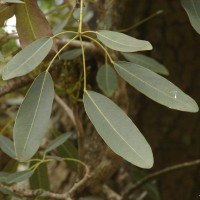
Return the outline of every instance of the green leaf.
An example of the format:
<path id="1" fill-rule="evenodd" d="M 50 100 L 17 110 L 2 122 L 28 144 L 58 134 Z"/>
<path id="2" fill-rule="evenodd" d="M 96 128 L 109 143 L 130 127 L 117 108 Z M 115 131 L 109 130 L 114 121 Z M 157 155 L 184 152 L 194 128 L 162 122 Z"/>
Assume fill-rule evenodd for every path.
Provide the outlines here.
<path id="1" fill-rule="evenodd" d="M 10 183 L 9 184 L 13 183 L 17 183 L 25 180 L 28 179 L 33 175 L 34 171 L 27 170 L 25 171 L 16 172 L 12 174 L 10 174 L 7 178 L 7 179 L 6 183 Z"/>
<path id="2" fill-rule="evenodd" d="M 0 8 L 0 27 L 3 27 L 6 20 L 10 18 L 14 15 L 14 5 L 1 5 Z"/>
<path id="3" fill-rule="evenodd" d="M 0 51 L 0 62 L 4 62 L 4 57 Z"/>
<path id="4" fill-rule="evenodd" d="M 20 43 L 23 48 L 31 43 L 36 40 L 43 37 L 48 37 L 52 36 L 52 32 L 49 24 L 44 14 L 40 9 L 36 0 L 24 0 L 24 4 L 16 4 L 15 6 L 16 26 L 19 37 Z"/>
<path id="5" fill-rule="evenodd" d="M 123 79 L 124 79 L 131 85 L 144 94 L 148 97 L 161 104 L 173 109 L 190 112 L 197 112 L 199 108 L 197 104 L 192 98 L 187 95 L 176 86 L 164 78 L 157 74 L 147 69 L 136 64 L 135 64 L 128 62 L 123 62 L 119 61 L 114 63 L 114 66 L 116 70 Z"/>
<path id="6" fill-rule="evenodd" d="M 47 55 L 51 49 L 51 48 L 53 44 L 53 40 L 50 38 L 42 38 L 32 43 L 17 54 L 9 61 L 3 71 L 3 77 L 2 75 L 3 80 L 7 80 L 12 78 L 24 75 L 30 72 L 36 68 L 42 61 Z"/>
<path id="7" fill-rule="evenodd" d="M 46 148 L 44 152 L 45 154 L 55 149 L 59 146 L 66 142 L 69 138 L 71 135 L 71 133 L 65 133 L 67 134 L 63 134 L 58 137 L 51 142 Z"/>
<path id="8" fill-rule="evenodd" d="M 110 31 L 105 30 L 101 30 L 96 33 L 97 34 L 97 38 L 105 45 L 110 48 L 117 51 L 126 52 L 133 52 L 147 50 L 151 50 L 152 48 L 152 46 L 148 41 L 140 40 L 137 39 L 121 33 Z"/>
<path id="9" fill-rule="evenodd" d="M 0 147 L 2 151 L 11 157 L 11 158 L 16 159 L 16 156 L 14 148 L 14 143 L 8 138 L 2 135 L 0 135 Z"/>
<path id="10" fill-rule="evenodd" d="M 49 185 L 49 181 L 47 165 L 48 164 L 44 163 L 42 164 L 36 169 L 34 173 L 31 177 L 29 181 L 30 183 L 31 189 L 40 189 L 49 190 L 50 186 Z"/>
<path id="11" fill-rule="evenodd" d="M 139 65 L 148 69 L 154 72 L 164 75 L 169 75 L 169 73 L 165 66 L 161 64 L 154 59 L 144 55 L 136 53 L 122 53 L 123 56 L 129 61 L 135 64 Z"/>
<path id="12" fill-rule="evenodd" d="M 104 94 L 110 97 L 111 97 L 116 90 L 118 85 L 117 81 L 117 77 L 115 72 L 110 65 L 107 64 L 100 67 L 97 73 L 97 77 L 96 77 L 99 88 L 104 92 Z"/>
<path id="13" fill-rule="evenodd" d="M 72 60 L 82 55 L 82 51 L 79 47 L 78 49 L 69 50 L 65 52 L 60 55 L 60 58 L 64 60 Z"/>
<path id="14" fill-rule="evenodd" d="M 57 148 L 58 154 L 60 157 L 69 158 L 73 158 L 78 159 L 78 151 L 76 147 L 75 147 L 73 143 L 68 140 L 66 142 Z M 75 171 L 77 171 L 78 167 L 77 163 L 72 161 L 66 161 L 67 164 L 69 168 Z"/>
<path id="15" fill-rule="evenodd" d="M 10 174 L 6 172 L 0 172 L 0 183 L 5 182 L 7 182 L 7 178 Z"/>
<path id="16" fill-rule="evenodd" d="M 196 31 L 200 34 L 200 1 L 198 0 L 181 0 L 182 5 L 185 10 L 187 13 L 191 24 Z"/>
<path id="17" fill-rule="evenodd" d="M 116 153 L 131 163 L 139 167 L 146 168 L 151 168 L 153 164 L 153 157 L 151 149 L 149 145 L 143 136 L 127 115 L 115 104 L 111 100 L 104 96 L 95 92 L 91 91 L 85 91 L 83 99 L 85 109 L 88 116 L 95 127 L 97 131 L 109 147 Z"/>
<path id="18" fill-rule="evenodd" d="M 47 72 L 43 72 L 35 79 L 26 96 L 18 112 L 15 123 L 13 133 L 15 148 L 16 153 L 18 161 L 25 161 L 31 158 L 35 154 L 38 149 L 46 131 L 48 126 L 48 122 L 51 114 L 52 106 L 54 95 L 54 90 L 53 81 L 50 74 Z"/>

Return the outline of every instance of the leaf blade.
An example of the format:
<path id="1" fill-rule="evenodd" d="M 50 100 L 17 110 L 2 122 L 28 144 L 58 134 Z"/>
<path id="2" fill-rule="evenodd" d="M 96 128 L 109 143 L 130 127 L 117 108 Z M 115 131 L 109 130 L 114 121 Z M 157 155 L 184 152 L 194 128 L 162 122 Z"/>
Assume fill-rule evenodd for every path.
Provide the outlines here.
<path id="1" fill-rule="evenodd" d="M 71 135 L 71 133 L 65 133 L 67 134 L 63 134 L 58 137 L 51 142 L 46 148 L 44 152 L 45 154 L 55 149 L 67 141 Z"/>
<path id="2" fill-rule="evenodd" d="M 187 14 L 189 18 L 191 24 L 196 31 L 200 34 L 200 1 L 196 0 L 181 0 L 181 3 Z"/>
<path id="3" fill-rule="evenodd" d="M 192 98 L 185 94 L 185 93 L 172 83 L 166 79 L 151 71 L 138 65 L 128 62 L 124 62 L 120 61 L 114 63 L 114 66 L 119 75 L 139 91 L 148 97 L 157 102 L 172 109 L 174 109 L 182 111 L 193 112 L 197 112 L 198 110 L 198 106 L 197 104 Z"/>
<path id="4" fill-rule="evenodd" d="M 115 104 L 111 100 L 104 96 L 95 92 L 89 91 L 85 91 L 83 99 L 85 110 L 88 116 L 95 127 L 97 131 L 110 148 L 116 153 L 128 161 L 137 166 L 144 168 L 148 168 L 152 167 L 153 163 L 153 157 L 151 149 L 149 145 L 143 136 L 137 128 L 123 111 Z"/>
<path id="5" fill-rule="evenodd" d="M 111 97 L 117 88 L 117 79 L 115 71 L 111 68 L 111 66 L 107 64 L 108 65 L 104 64 L 106 65 L 101 66 L 98 71 L 97 74 L 96 79 L 99 87 L 104 93 L 105 94 L 110 97 L 110 95 Z"/>
<path id="6" fill-rule="evenodd" d="M 154 59 L 144 55 L 136 53 L 122 53 L 123 56 L 130 62 L 137 64 L 150 70 L 157 73 L 164 75 L 169 75 L 169 72 L 165 66 L 161 64 L 157 61 Z"/>
<path id="7" fill-rule="evenodd" d="M 2 135 L 0 135 L 0 147 L 4 153 L 5 153 L 11 157 L 11 158 L 16 159 L 16 156 L 14 148 L 14 143 L 8 138 Z"/>
<path id="8" fill-rule="evenodd" d="M 51 49 L 51 48 L 53 44 L 53 40 L 50 38 L 42 38 L 40 39 L 35 41 L 21 51 L 12 58 L 7 64 L 3 71 L 3 77 L 2 75 L 3 80 L 7 80 L 12 78 L 24 75 L 30 72 L 36 68 L 42 61 L 47 55 Z"/>
<path id="9" fill-rule="evenodd" d="M 101 30 L 97 32 L 96 31 L 97 37 L 103 44 L 112 49 L 117 51 L 126 52 L 133 52 L 145 50 L 150 50 L 152 49 L 152 45 L 147 41 L 137 39 L 129 36 L 122 33 L 111 31 L 103 30 Z"/>
<path id="10" fill-rule="evenodd" d="M 25 161 L 32 157 L 40 146 L 41 139 L 43 138 L 48 125 L 48 122 L 50 118 L 53 100 L 54 96 L 54 92 L 53 81 L 50 74 L 47 72 L 43 72 L 37 77 L 31 86 L 18 112 L 15 123 L 13 131 L 14 142 L 15 150 L 17 157 L 18 161 Z M 32 103 L 30 106 L 30 102 Z"/>

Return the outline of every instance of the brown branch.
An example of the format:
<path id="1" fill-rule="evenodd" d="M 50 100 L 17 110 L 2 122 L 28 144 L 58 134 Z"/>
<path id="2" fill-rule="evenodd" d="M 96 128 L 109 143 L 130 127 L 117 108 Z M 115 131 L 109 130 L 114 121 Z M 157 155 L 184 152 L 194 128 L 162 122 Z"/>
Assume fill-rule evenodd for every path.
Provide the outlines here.
<path id="1" fill-rule="evenodd" d="M 84 163 L 80 161 L 78 162 L 83 165 L 85 168 L 85 173 L 84 177 L 73 185 L 73 186 L 68 192 L 59 194 L 60 193 L 55 193 L 41 189 L 37 189 L 35 190 L 18 188 L 14 186 L 8 186 L 1 183 L 0 184 L 0 188 L 4 189 L 16 194 L 21 197 L 26 197 L 31 198 L 41 196 L 39 197 L 44 197 L 49 199 L 58 200 L 72 200 L 74 196 L 75 196 L 77 191 L 79 191 L 79 189 L 83 187 L 89 178 L 90 176 L 90 171 L 88 166 Z"/>
<path id="2" fill-rule="evenodd" d="M 195 160 L 190 162 L 187 162 L 179 164 L 169 167 L 163 169 L 146 176 L 146 177 L 143 178 L 138 181 L 130 188 L 126 191 L 125 191 L 123 195 L 124 199 L 126 199 L 128 195 L 136 190 L 142 186 L 146 183 L 159 177 L 170 172 L 172 172 L 176 170 L 180 170 L 186 168 L 198 165 L 200 165 L 200 159 Z"/>

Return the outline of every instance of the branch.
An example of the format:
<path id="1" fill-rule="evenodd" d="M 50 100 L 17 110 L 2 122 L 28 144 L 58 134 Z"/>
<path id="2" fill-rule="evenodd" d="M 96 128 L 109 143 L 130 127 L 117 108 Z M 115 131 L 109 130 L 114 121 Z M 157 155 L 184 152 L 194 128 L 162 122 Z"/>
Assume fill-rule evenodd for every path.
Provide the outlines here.
<path id="1" fill-rule="evenodd" d="M 68 192 L 60 194 L 59 193 L 55 193 L 41 189 L 31 190 L 32 189 L 27 189 L 17 188 L 13 186 L 8 186 L 1 183 L 0 184 L 0 188 L 4 189 L 16 194 L 21 197 L 25 197 L 32 198 L 40 196 L 40 197 L 44 197 L 49 199 L 58 200 L 72 200 L 78 190 L 83 187 L 90 176 L 90 171 L 88 166 L 84 163 L 80 161 L 78 162 L 83 165 L 85 168 L 85 174 L 83 178 L 73 185 L 73 186 Z"/>
<path id="2" fill-rule="evenodd" d="M 173 171 L 182 169 L 198 165 L 200 165 L 200 159 L 195 160 L 190 162 L 187 162 L 179 164 L 169 167 L 163 169 L 146 176 L 146 177 L 143 178 L 138 181 L 130 188 L 126 191 L 124 192 L 123 196 L 126 198 L 129 194 L 133 192 L 142 186 L 146 183 L 159 177 L 162 175 L 166 174 Z"/>

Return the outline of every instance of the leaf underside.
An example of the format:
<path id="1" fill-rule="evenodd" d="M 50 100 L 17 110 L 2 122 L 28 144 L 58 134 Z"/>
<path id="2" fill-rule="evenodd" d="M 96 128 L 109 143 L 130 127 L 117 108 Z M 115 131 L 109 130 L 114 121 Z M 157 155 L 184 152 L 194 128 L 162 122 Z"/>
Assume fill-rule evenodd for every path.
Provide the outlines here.
<path id="1" fill-rule="evenodd" d="M 91 91 L 85 91 L 83 99 L 85 110 L 88 116 L 95 127 L 97 131 L 109 147 L 116 153 L 131 163 L 137 166 L 144 168 L 151 168 L 153 164 L 153 157 L 151 149 L 149 145 L 143 136 L 127 115 L 115 104 L 111 100 L 104 96 L 95 92 Z"/>
<path id="2" fill-rule="evenodd" d="M 31 158 L 35 154 L 39 147 L 42 140 L 47 129 L 50 116 L 51 112 L 54 95 L 54 90 L 53 81 L 50 74 L 47 72 L 43 72 L 35 79 L 26 96 L 18 112 L 15 123 L 13 133 L 15 149 L 18 161 L 25 161 Z"/>
<path id="3" fill-rule="evenodd" d="M 157 102 L 170 108 L 182 111 L 193 112 L 197 112 L 198 110 L 198 106 L 196 102 L 171 82 L 159 75 L 145 68 L 135 64 L 128 62 L 119 61 L 114 63 L 114 66 L 119 75 L 131 85 L 137 89 L 139 91 L 153 100 Z"/>

